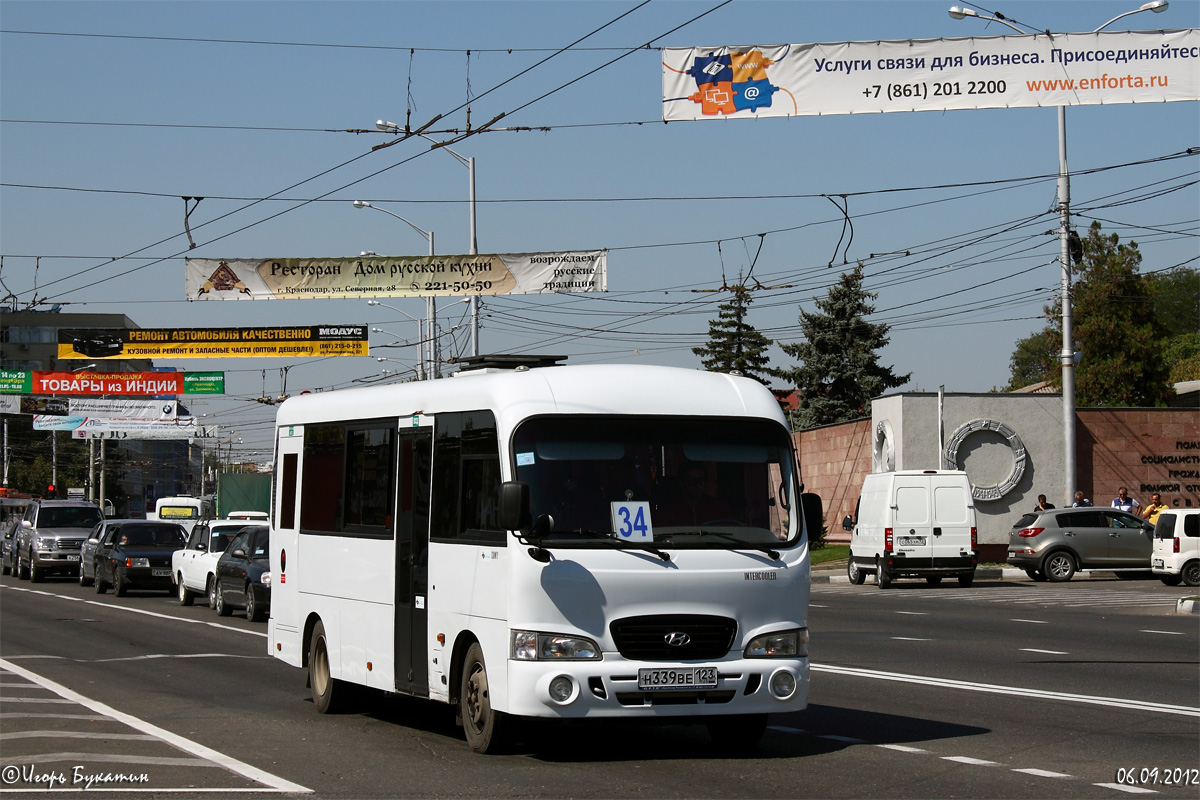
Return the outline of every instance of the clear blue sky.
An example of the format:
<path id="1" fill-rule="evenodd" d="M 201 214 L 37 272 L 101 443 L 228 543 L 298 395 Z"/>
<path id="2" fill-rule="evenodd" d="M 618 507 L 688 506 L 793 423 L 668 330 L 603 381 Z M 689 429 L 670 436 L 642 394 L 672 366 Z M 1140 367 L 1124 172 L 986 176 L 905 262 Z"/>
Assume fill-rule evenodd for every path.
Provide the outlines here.
<path id="1" fill-rule="evenodd" d="M 445 113 L 430 130 L 464 129 L 468 96 L 474 126 L 506 112 L 500 124 L 538 129 L 473 136 L 453 147 L 477 160 L 478 238 L 481 253 L 609 248 L 608 294 L 485 298 L 481 352 L 567 353 L 573 362 L 630 361 L 699 367 L 693 354 L 725 294 L 710 292 L 757 260 L 753 277 L 778 288 L 755 293 L 751 321 L 775 340 L 794 341 L 799 307 L 811 308 L 848 261 L 863 260 L 880 320 L 894 325 L 884 362 L 912 375 L 910 390 L 984 391 L 1007 383 L 1013 342 L 1044 325 L 1039 315 L 1061 281 L 1055 228 L 1056 114 L 1053 108 L 662 123 L 660 53 L 644 49 L 604 66 L 634 47 L 733 45 L 1004 35 L 1007 27 L 948 17 L 949 2 L 734 2 L 684 26 L 719 3 L 653 1 L 494 92 L 488 90 L 638 6 L 636 2 L 0 2 L 0 294 L 14 293 L 23 307 L 37 295 L 72 311 L 125 313 L 143 327 L 365 323 L 414 339 L 417 326 L 400 314 L 359 301 L 185 302 L 183 196 L 206 197 L 190 218 L 199 258 L 424 254 L 426 241 L 386 214 L 352 208 L 352 199 L 370 200 L 435 233 L 439 253 L 467 252 L 467 171 L 451 157 L 411 141 L 359 158 L 384 136 L 341 132 L 385 119 L 417 126 Z M 1074 211 L 1081 230 L 1094 218 L 1143 249 L 1145 273 L 1196 259 L 1200 195 L 1195 186 L 1198 156 L 1088 173 L 1200 147 L 1200 119 L 1195 102 L 1071 108 L 1067 115 Z M 177 361 L 182 370 L 224 369 L 229 396 L 191 404 L 257 450 L 268 451 L 271 410 L 252 398 L 280 392 L 280 367 L 289 366 L 288 393 L 339 387 L 406 365 L 366 359 Z M 1138 3 L 1132 2 L 1022 2 L 980 7 L 1052 31 L 1088 31 Z M 1168 12 L 1125 17 L 1114 29 L 1200 28 L 1200 2 L 1172 0 Z M 848 199 L 855 234 L 847 249 L 840 212 L 821 196 L 860 193 Z M 414 364 L 411 347 L 371 351 Z M 419 317 L 421 300 L 391 303 Z M 450 327 L 464 306 L 453 305 L 442 314 Z M 372 333 L 373 347 L 398 337 Z M 446 351 L 466 347 L 462 330 Z M 1038 177 L 1022 184 L 984 183 Z"/>

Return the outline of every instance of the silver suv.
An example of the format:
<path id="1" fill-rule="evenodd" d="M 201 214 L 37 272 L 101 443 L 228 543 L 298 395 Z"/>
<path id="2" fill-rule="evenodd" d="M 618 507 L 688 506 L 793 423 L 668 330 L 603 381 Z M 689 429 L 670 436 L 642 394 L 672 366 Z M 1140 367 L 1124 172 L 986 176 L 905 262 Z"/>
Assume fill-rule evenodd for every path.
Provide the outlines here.
<path id="1" fill-rule="evenodd" d="M 1138 572 L 1149 574 L 1151 563 L 1153 525 L 1132 514 L 1113 508 L 1088 507 L 1056 509 L 1029 513 L 1018 519 L 1011 532 L 1007 556 L 1008 563 L 1023 569 L 1035 581 L 1069 581 L 1077 570 L 1103 570 L 1115 572 L 1119 578 L 1135 577 Z"/>
<path id="2" fill-rule="evenodd" d="M 78 574 L 81 545 L 95 525 L 104 520 L 97 504 L 76 500 L 38 500 L 29 505 L 17 531 L 15 546 L 16 558 L 14 568 L 18 578 L 40 582 L 46 575 L 56 573 Z"/>

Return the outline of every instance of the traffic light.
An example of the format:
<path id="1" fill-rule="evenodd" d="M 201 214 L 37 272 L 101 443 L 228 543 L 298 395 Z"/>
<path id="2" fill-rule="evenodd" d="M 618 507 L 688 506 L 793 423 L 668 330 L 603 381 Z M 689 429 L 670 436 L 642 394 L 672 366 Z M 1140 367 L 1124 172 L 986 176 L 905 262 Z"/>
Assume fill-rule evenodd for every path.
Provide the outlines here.
<path id="1" fill-rule="evenodd" d="M 57 496 L 56 490 L 56 486 L 53 484 L 49 484 L 46 488 L 46 493 L 48 498 L 53 498 Z"/>

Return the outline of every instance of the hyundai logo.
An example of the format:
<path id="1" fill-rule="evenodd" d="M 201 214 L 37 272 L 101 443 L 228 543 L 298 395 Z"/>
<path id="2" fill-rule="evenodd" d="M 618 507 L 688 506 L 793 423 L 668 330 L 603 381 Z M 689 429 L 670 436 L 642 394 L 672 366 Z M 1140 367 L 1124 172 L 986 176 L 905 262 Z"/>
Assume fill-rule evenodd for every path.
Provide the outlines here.
<path id="1" fill-rule="evenodd" d="M 664 642 L 668 645 L 678 647 L 684 646 L 690 643 L 691 639 L 689 633 L 679 632 L 672 632 L 664 635 Z"/>

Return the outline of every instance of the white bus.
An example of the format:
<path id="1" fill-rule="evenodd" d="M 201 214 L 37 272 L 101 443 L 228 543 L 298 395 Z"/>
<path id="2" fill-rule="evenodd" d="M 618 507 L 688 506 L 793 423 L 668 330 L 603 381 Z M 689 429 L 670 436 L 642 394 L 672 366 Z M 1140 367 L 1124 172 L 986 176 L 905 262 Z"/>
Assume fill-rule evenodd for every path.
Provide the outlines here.
<path id="1" fill-rule="evenodd" d="M 293 666 L 307 668 L 314 704 L 321 713 L 337 709 L 353 683 L 456 705 L 469 745 L 481 754 L 505 747 L 507 726 L 521 718 L 695 718 L 722 744 L 753 748 L 764 733 L 767 714 L 806 708 L 809 678 L 807 621 L 810 563 L 793 448 L 779 403 L 759 382 L 738 376 L 651 366 L 558 366 L 555 357 L 482 357 L 452 378 L 292 397 L 278 409 L 271 552 L 272 596 L 267 650 Z"/>
<path id="2" fill-rule="evenodd" d="M 156 500 L 154 513 L 146 515 L 148 519 L 176 522 L 182 525 L 187 531 L 189 535 L 197 522 L 203 519 L 210 519 L 214 516 L 215 505 L 210 497 L 184 496 L 161 497 Z"/>

